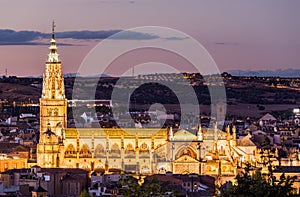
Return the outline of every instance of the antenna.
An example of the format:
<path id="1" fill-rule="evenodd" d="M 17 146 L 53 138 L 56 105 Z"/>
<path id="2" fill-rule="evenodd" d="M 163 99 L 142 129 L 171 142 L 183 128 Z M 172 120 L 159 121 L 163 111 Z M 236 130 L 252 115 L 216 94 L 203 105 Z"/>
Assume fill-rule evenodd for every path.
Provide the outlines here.
<path id="1" fill-rule="evenodd" d="M 55 27 L 55 21 L 53 19 L 52 26 L 52 37 L 54 40 L 54 33 L 55 29 L 56 25 Z"/>

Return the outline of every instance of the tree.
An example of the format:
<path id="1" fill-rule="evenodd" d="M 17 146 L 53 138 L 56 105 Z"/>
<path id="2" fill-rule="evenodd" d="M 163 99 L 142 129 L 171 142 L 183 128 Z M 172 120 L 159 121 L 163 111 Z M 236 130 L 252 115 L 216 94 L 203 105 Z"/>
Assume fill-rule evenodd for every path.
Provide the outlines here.
<path id="1" fill-rule="evenodd" d="M 142 196 L 145 197 L 160 196 L 164 196 L 167 191 L 168 191 L 166 186 L 165 183 L 166 182 L 159 181 L 155 179 L 146 179 L 144 183 L 142 185 L 138 184 L 138 179 L 135 178 L 131 176 L 128 177 L 120 181 L 120 185 L 124 186 L 127 188 L 123 190 L 122 193 L 124 196 L 125 197 L 138 197 Z M 172 191 L 172 193 L 177 193 L 174 191 Z M 171 196 L 173 195 L 168 195 Z"/>
<path id="2" fill-rule="evenodd" d="M 220 196 L 227 197 L 231 196 L 256 197 L 264 196 L 265 197 L 272 197 L 293 196 L 294 189 L 293 184 L 296 178 L 296 177 L 285 176 L 284 172 L 278 180 L 274 175 L 272 163 L 272 159 L 276 158 L 275 151 L 270 145 L 270 141 L 267 139 L 260 145 L 262 146 L 260 154 L 261 154 L 262 165 L 267 167 L 268 174 L 262 173 L 261 170 L 255 170 L 248 162 L 246 165 L 243 172 L 242 172 L 235 177 L 236 182 L 234 185 L 230 182 L 226 183 L 220 187 Z"/>
<path id="3" fill-rule="evenodd" d="M 125 197 L 136 197 L 141 196 L 141 188 L 139 184 L 137 179 L 131 176 L 124 178 L 120 180 L 120 185 L 125 186 L 125 188 L 122 192 L 124 196 Z"/>
<path id="4" fill-rule="evenodd" d="M 81 192 L 80 197 L 90 197 L 89 193 L 85 190 Z"/>
<path id="5" fill-rule="evenodd" d="M 274 176 L 267 176 L 263 174 L 259 171 L 254 172 L 256 173 L 251 174 L 252 168 L 250 164 L 247 164 L 243 172 L 237 175 L 235 179 L 237 184 L 233 184 L 230 182 L 225 184 L 221 186 L 220 192 L 220 196 L 227 197 L 231 196 L 256 197 L 264 196 L 265 197 L 272 197 L 293 196 L 293 190 L 294 192 L 293 184 L 296 178 L 288 176 L 286 177 L 284 173 L 280 176 L 279 180 Z"/>
<path id="6" fill-rule="evenodd" d="M 163 185 L 164 183 L 155 179 L 151 178 L 152 179 L 146 179 L 144 183 L 142 184 L 141 189 L 142 190 L 144 195 L 142 195 L 146 197 L 157 196 L 162 196 L 167 192 L 166 187 L 163 187 Z"/>

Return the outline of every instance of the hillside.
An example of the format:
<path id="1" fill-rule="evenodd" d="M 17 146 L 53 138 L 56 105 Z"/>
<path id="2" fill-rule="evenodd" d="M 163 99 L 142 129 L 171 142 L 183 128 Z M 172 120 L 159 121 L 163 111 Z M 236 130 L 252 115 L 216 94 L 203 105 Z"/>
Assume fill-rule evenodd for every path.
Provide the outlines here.
<path id="1" fill-rule="evenodd" d="M 32 102 L 36 103 L 38 100 L 41 94 L 41 89 L 33 86 L 19 84 L 17 83 L 0 83 L 0 99 L 3 100 L 7 100 L 13 102 L 13 101 L 20 102 Z"/>
<path id="2" fill-rule="evenodd" d="M 267 111 L 281 111 L 300 106 L 300 78 L 260 77 L 235 77 L 224 72 L 223 79 L 226 91 L 228 108 L 229 113 L 236 114 L 241 114 L 258 115 Z M 135 107 L 139 106 L 146 109 L 153 103 L 160 103 L 171 106 L 170 109 L 176 111 L 178 107 L 173 107 L 179 104 L 177 96 L 182 96 L 185 94 L 184 87 L 180 88 L 181 84 L 179 83 L 175 85 L 183 91 L 177 92 L 177 95 L 167 87 L 160 84 L 163 82 L 175 83 L 183 75 L 175 74 L 163 74 L 159 75 L 152 75 L 140 76 L 132 78 L 128 77 L 126 80 L 127 82 L 125 86 L 116 85 L 118 78 L 107 77 L 99 79 L 96 89 L 96 94 L 85 93 L 85 90 L 90 89 L 98 79 L 94 78 L 79 78 L 80 90 L 82 93 L 80 99 L 94 99 L 95 95 L 97 99 L 110 99 L 113 90 L 121 90 L 130 86 L 134 91 L 130 98 L 131 103 L 131 107 Z M 19 103 L 23 102 L 28 103 L 38 103 L 41 94 L 42 78 L 23 78 L 11 77 L 0 79 L 0 98 L 2 101 L 6 99 L 9 103 L 15 101 Z M 208 89 L 202 76 L 198 74 L 184 74 L 186 78 L 196 93 L 202 111 L 209 113 L 210 98 Z M 74 81 L 74 77 L 66 77 L 65 82 L 66 97 L 71 100 Z M 150 79 L 154 83 L 148 83 L 138 86 L 147 79 Z M 188 98 L 180 104 L 190 104 L 189 98 Z"/>

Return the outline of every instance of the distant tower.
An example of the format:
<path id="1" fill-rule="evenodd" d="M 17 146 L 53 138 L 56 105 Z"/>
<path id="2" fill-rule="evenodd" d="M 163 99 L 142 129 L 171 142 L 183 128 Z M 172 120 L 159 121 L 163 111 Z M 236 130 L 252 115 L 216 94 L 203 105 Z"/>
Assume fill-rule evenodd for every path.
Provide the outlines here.
<path id="1" fill-rule="evenodd" d="M 227 137 L 227 141 L 230 141 L 231 137 L 230 132 L 230 126 L 228 124 L 226 127 Z"/>
<path id="2" fill-rule="evenodd" d="M 59 163 L 60 152 L 63 152 L 63 147 L 64 131 L 66 127 L 67 101 L 65 97 L 64 84 L 64 78 L 63 78 L 61 61 L 59 60 L 57 51 L 56 42 L 54 35 L 54 31 L 55 25 L 53 21 L 52 30 L 52 35 L 51 44 L 49 48 L 50 50 L 46 64 L 45 72 L 43 76 L 43 85 L 42 94 L 40 100 L 40 139 L 37 152 L 37 160 L 38 164 L 42 167 L 58 167 L 60 162 Z"/>
<path id="3" fill-rule="evenodd" d="M 49 48 L 50 50 L 46 64 L 45 72 L 43 76 L 43 86 L 42 95 L 40 99 L 40 132 L 46 131 L 50 125 L 50 130 L 60 137 L 63 138 L 63 129 L 66 128 L 66 113 L 67 101 L 65 97 L 64 82 L 62 71 L 62 66 L 60 61 L 58 58 L 56 43 L 54 35 L 54 24 L 53 22 L 51 44 Z"/>
<path id="4" fill-rule="evenodd" d="M 198 125 L 197 136 L 197 140 L 199 141 L 203 141 L 203 134 L 202 130 L 201 123 Z"/>
<path id="5" fill-rule="evenodd" d="M 170 127 L 168 133 L 168 137 L 169 141 L 172 141 L 174 139 L 174 135 L 172 127 Z"/>
<path id="6" fill-rule="evenodd" d="M 236 127 L 237 126 L 233 125 L 232 130 L 233 139 L 232 140 L 232 145 L 235 146 L 236 146 L 236 139 L 237 141 L 236 136 Z"/>
<path id="7" fill-rule="evenodd" d="M 40 182 L 38 186 L 38 187 L 32 191 L 32 197 L 47 197 L 47 190 L 45 190 L 42 186 L 41 188 Z"/>

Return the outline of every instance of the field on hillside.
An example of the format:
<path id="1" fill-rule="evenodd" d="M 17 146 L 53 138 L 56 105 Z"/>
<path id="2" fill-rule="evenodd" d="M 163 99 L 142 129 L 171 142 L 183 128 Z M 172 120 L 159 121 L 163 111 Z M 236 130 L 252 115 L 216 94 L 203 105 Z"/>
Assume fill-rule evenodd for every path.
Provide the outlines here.
<path id="1" fill-rule="evenodd" d="M 291 79 L 274 77 L 267 78 L 249 77 L 234 77 L 224 74 L 223 79 L 226 91 L 227 101 L 227 114 L 232 115 L 258 117 L 267 112 L 277 112 L 292 111 L 292 109 L 300 106 L 300 79 L 296 78 Z M 196 107 L 190 105 L 189 96 L 187 96 L 184 87 L 181 83 L 176 84 L 177 87 L 183 86 L 176 94 L 170 89 L 160 83 L 163 82 L 175 83 L 183 76 L 176 74 L 164 74 L 159 75 L 141 76 L 132 78 L 128 77 L 125 85 L 118 85 L 118 78 L 103 78 L 99 79 L 91 78 L 79 78 L 80 90 L 82 93 L 83 97 L 78 99 L 110 99 L 113 90 L 119 90 L 125 94 L 128 88 L 132 88 L 134 91 L 132 95 L 126 95 L 126 97 L 131 103 L 131 107 L 135 107 L 137 110 L 142 109 L 148 109 L 153 103 L 161 103 L 166 107 L 169 112 L 179 111 L 179 106 L 178 96 L 185 96 L 184 107 L 188 108 Z M 20 78 L 15 77 L 11 78 L 0 78 L 0 97 L 1 101 L 7 100 L 9 104 L 14 101 L 18 103 L 38 103 L 41 94 L 42 82 L 42 78 Z M 185 76 L 189 83 L 196 93 L 200 107 L 201 114 L 210 114 L 210 97 L 208 88 L 202 76 L 198 75 L 193 75 Z M 67 99 L 72 99 L 72 93 L 75 78 L 69 77 L 65 79 L 65 89 Z M 95 94 L 85 93 L 85 90 L 90 89 L 94 84 L 96 90 Z M 140 86 L 138 84 L 148 78 L 155 82 L 151 83 L 146 83 Z M 214 80 L 214 75 L 209 77 Z M 97 84 L 93 83 L 98 80 Z"/>

